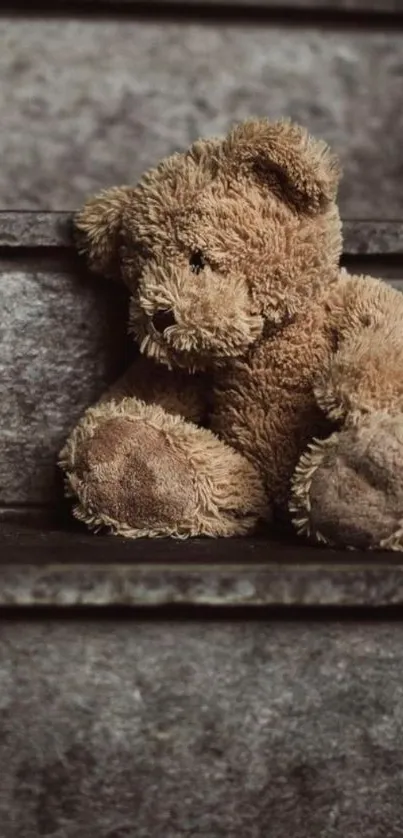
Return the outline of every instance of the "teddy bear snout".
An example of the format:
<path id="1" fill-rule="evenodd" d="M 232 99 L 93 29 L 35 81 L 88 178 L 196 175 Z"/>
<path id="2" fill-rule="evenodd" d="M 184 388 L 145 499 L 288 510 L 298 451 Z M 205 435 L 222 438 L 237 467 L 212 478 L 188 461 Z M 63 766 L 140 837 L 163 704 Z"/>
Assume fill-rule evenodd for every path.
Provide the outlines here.
<path id="1" fill-rule="evenodd" d="M 166 329 L 176 324 L 175 315 L 171 309 L 163 309 L 156 311 L 152 318 L 152 323 L 154 328 L 157 332 L 162 334 Z"/>

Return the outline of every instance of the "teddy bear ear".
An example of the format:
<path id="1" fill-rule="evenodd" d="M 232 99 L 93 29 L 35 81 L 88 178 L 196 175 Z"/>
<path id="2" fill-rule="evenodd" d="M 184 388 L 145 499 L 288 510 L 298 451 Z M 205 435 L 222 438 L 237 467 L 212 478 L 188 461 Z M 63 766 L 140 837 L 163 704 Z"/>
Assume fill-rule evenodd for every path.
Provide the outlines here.
<path id="1" fill-rule="evenodd" d="M 86 258 L 89 268 L 93 271 L 113 279 L 120 279 L 119 252 L 119 247 L 123 217 L 125 209 L 129 205 L 133 191 L 131 187 L 124 186 L 110 188 L 89 199 L 80 211 L 76 213 L 74 220 L 74 231 L 78 249 Z"/>
<path id="2" fill-rule="evenodd" d="M 336 199 L 341 170 L 337 157 L 333 155 L 325 142 L 316 140 L 303 128 L 289 121 L 270 122 L 266 120 L 250 120 L 235 127 L 224 142 L 223 150 L 232 166 L 239 172 L 250 176 L 295 207 L 298 211 L 313 214 L 321 212 Z"/>

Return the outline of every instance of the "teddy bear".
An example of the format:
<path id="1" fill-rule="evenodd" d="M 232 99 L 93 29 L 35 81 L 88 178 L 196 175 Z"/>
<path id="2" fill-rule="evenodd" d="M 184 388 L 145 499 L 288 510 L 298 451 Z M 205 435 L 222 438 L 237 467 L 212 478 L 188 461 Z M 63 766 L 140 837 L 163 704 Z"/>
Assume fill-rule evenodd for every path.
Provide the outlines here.
<path id="1" fill-rule="evenodd" d="M 289 120 L 251 119 L 234 126 L 226 137 L 198 140 L 185 152 L 172 154 L 144 176 L 138 185 L 110 188 L 89 199 L 74 219 L 78 245 L 92 271 L 126 285 L 130 296 L 129 329 L 141 352 L 127 372 L 97 403 L 89 408 L 71 433 L 59 457 L 68 493 L 75 498 L 75 515 L 90 527 L 132 538 L 148 536 L 241 536 L 264 524 L 273 529 L 289 525 L 310 541 L 351 549 L 403 549 L 403 296 L 379 279 L 350 275 L 340 267 L 343 234 L 336 200 L 340 173 L 339 163 L 326 144 Z"/>

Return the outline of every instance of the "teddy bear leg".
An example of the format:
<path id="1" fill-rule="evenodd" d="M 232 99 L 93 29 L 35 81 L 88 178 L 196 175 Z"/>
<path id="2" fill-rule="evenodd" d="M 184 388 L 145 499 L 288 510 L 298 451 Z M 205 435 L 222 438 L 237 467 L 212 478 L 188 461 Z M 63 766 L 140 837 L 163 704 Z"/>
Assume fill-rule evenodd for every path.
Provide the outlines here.
<path id="1" fill-rule="evenodd" d="M 354 423 L 334 433 L 326 440 L 312 444 L 300 460 L 294 476 L 290 508 L 297 530 L 319 542 L 327 543 L 334 546 L 367 549 L 384 549 L 403 550 L 403 414 L 388 415 L 385 411 L 377 411 L 357 419 Z"/>
<path id="2" fill-rule="evenodd" d="M 183 537 L 195 535 L 228 536 L 244 534 L 265 514 L 265 493 L 258 473 L 243 457 L 221 441 L 212 433 L 162 409 L 133 398 L 128 398 L 119 403 L 111 402 L 90 409 L 73 432 L 61 454 L 60 463 L 65 472 L 68 492 L 78 500 L 75 515 L 94 529 L 106 527 L 113 533 L 133 538 L 145 536 L 170 536 Z"/>

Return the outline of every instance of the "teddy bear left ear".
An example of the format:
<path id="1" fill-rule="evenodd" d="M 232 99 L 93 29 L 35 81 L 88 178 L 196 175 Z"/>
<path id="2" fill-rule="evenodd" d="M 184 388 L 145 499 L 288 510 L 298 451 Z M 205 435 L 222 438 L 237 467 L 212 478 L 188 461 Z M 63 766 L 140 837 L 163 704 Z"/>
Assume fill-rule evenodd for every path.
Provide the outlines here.
<path id="1" fill-rule="evenodd" d="M 125 210 L 129 205 L 132 199 L 133 188 L 126 186 L 109 188 L 89 199 L 81 210 L 75 215 L 74 222 L 75 234 L 78 250 L 86 257 L 89 268 L 93 271 L 113 279 L 120 279 L 119 254 L 119 246 L 123 215 Z"/>
<path id="2" fill-rule="evenodd" d="M 224 153 L 233 170 L 251 176 L 262 185 L 266 187 L 291 204 L 299 211 L 314 214 L 321 212 L 336 198 L 341 171 L 337 157 L 332 154 L 325 142 L 316 140 L 303 128 L 289 121 L 284 120 L 276 122 L 256 119 L 247 121 L 235 127 L 225 140 L 223 146 Z"/>

